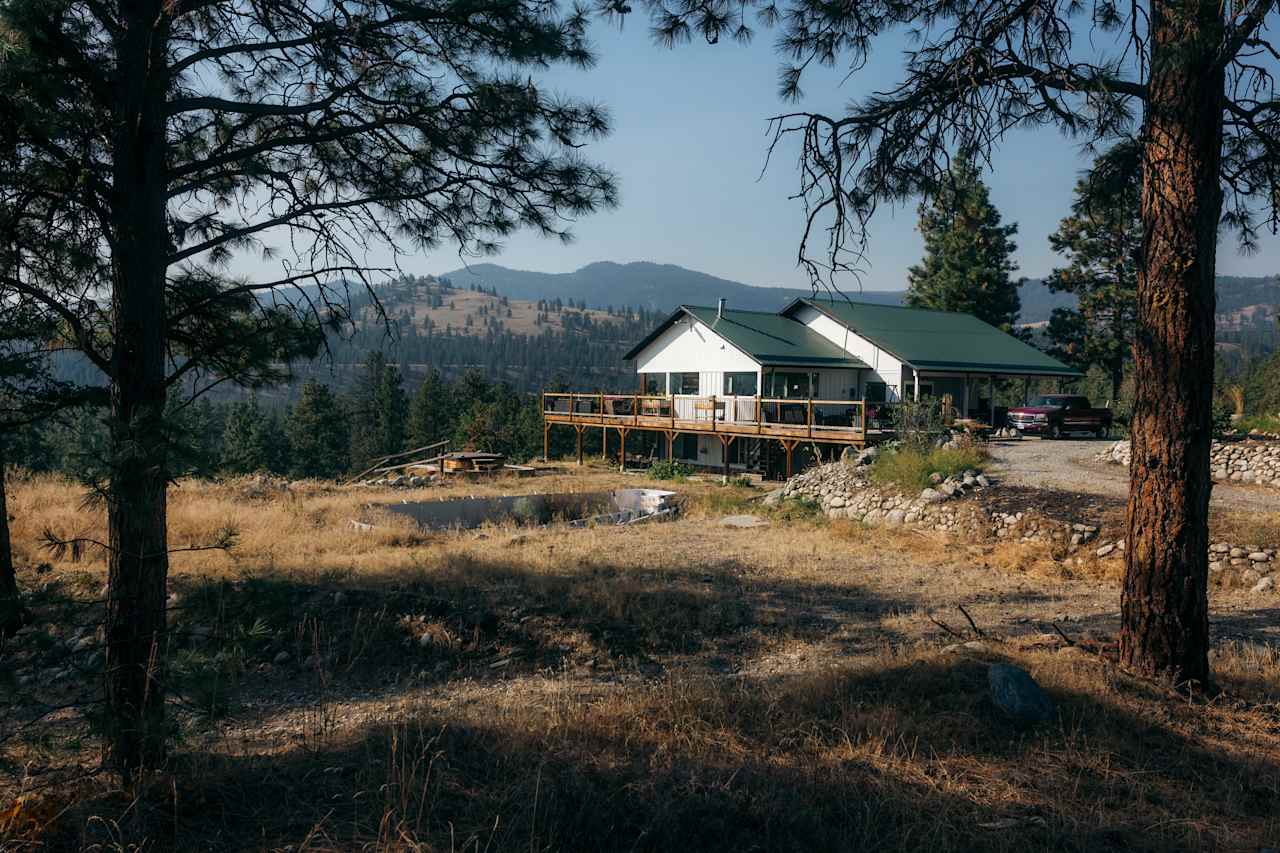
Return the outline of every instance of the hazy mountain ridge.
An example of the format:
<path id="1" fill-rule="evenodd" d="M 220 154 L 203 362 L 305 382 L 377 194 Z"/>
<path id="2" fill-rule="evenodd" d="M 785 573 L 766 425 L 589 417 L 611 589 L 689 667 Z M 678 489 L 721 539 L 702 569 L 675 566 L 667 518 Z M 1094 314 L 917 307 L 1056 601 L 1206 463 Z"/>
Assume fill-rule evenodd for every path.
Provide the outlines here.
<path id="1" fill-rule="evenodd" d="M 648 262 L 615 263 L 607 261 L 592 263 L 570 273 L 548 273 L 517 270 L 490 263 L 483 263 L 441 274 L 463 289 L 475 284 L 496 288 L 498 292 L 511 298 L 528 300 L 555 299 L 582 301 L 593 308 L 630 306 L 668 312 L 680 304 L 715 305 L 717 298 L 725 298 L 732 307 L 747 310 L 776 311 L 794 298 L 812 294 L 808 289 L 754 286 L 673 265 Z M 1256 305 L 1273 306 L 1280 304 L 1280 289 L 1275 278 L 1220 276 L 1218 280 L 1218 314 L 1235 314 Z M 1051 292 L 1041 279 L 1027 278 L 1021 286 L 1021 323 L 1044 323 L 1055 308 L 1070 307 L 1076 302 L 1070 294 Z M 845 293 L 854 300 L 900 305 L 904 290 L 850 290 Z"/>

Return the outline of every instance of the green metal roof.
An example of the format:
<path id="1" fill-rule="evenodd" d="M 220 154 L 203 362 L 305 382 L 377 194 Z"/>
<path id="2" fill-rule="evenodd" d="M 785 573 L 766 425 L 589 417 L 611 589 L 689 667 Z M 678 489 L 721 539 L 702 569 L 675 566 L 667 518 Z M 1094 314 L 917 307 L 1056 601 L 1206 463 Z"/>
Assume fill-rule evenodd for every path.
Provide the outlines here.
<path id="1" fill-rule="evenodd" d="M 783 311 L 789 316 L 800 303 L 811 306 L 915 368 L 952 371 L 1036 375 L 1079 376 L 1079 372 L 1024 342 L 968 314 L 850 301 L 837 297 L 796 299 Z"/>
<path id="2" fill-rule="evenodd" d="M 682 306 L 624 356 L 627 360 L 634 358 L 662 332 L 682 316 L 691 316 L 748 356 L 762 365 L 803 365 L 845 368 L 867 368 L 866 363 L 792 318 L 774 313 L 726 309 L 719 318 L 715 307 Z"/>

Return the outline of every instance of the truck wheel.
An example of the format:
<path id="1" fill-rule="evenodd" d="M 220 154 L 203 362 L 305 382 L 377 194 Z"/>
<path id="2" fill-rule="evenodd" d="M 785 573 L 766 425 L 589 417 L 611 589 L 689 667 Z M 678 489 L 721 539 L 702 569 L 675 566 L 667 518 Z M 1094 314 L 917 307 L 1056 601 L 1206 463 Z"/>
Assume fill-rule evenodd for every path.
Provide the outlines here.
<path id="1" fill-rule="evenodd" d="M 1055 423 L 1055 424 L 1050 425 L 1048 433 L 1049 438 L 1054 439 L 1061 439 L 1063 435 L 1062 429 L 1060 425 Z"/>

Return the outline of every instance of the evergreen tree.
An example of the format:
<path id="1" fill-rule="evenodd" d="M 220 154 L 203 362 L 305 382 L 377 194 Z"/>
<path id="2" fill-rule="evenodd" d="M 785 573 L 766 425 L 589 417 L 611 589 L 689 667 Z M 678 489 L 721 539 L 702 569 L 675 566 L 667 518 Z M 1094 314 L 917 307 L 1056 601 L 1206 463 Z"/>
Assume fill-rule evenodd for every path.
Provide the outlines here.
<path id="1" fill-rule="evenodd" d="M 404 449 L 408 416 L 408 402 L 405 394 L 400 370 L 388 363 L 384 354 L 378 350 L 372 350 L 367 355 L 363 374 L 353 396 L 352 406 L 351 463 L 357 467 L 363 466 L 381 457 L 396 453 Z"/>
<path id="2" fill-rule="evenodd" d="M 210 474 L 221 465 L 223 432 L 226 426 L 222 422 L 222 412 L 207 399 L 203 398 L 193 403 L 186 399 L 185 392 L 175 391 L 170 394 L 169 405 L 166 411 L 166 424 L 170 435 L 169 452 L 174 476 L 202 476 Z"/>
<path id="3" fill-rule="evenodd" d="M 968 313 L 1007 332 L 1012 332 L 1020 307 L 1017 282 L 1013 281 L 1016 224 L 1002 225 L 1000 214 L 990 201 L 988 189 L 981 179 L 978 168 L 970 159 L 956 160 L 948 180 L 943 181 L 937 192 L 919 206 L 919 230 L 924 237 L 925 255 L 922 264 L 909 268 L 906 302 L 909 306 Z"/>
<path id="4" fill-rule="evenodd" d="M 266 465 L 264 448 L 258 443 L 261 436 L 257 426 L 262 417 L 256 398 L 245 401 L 239 401 L 233 404 L 228 414 L 222 437 L 222 468 L 231 474 L 246 474 L 265 469 Z"/>
<path id="5" fill-rule="evenodd" d="M 444 381 L 439 371 L 433 367 L 415 394 L 410 408 L 409 421 L 410 443 L 415 447 L 422 447 L 447 438 L 452 434 L 454 413 L 451 389 Z"/>
<path id="6" fill-rule="evenodd" d="M 289 448 L 290 472 L 293 476 L 329 478 L 336 477 L 348 469 L 348 415 L 328 386 L 310 379 L 303 385 L 299 399 L 288 413 L 285 428 Z"/>
<path id="7" fill-rule="evenodd" d="M 1118 399 L 1136 328 L 1138 272 L 1142 262 L 1139 150 L 1130 143 L 1110 149 L 1077 184 L 1070 215 L 1062 220 L 1057 231 L 1049 237 L 1053 250 L 1068 257 L 1068 266 L 1053 270 L 1045 281 L 1053 292 L 1070 292 L 1078 298 L 1077 307 L 1054 309 L 1047 331 L 1053 344 L 1052 353 L 1080 367 L 1099 365 L 1107 371 L 1111 385 L 1110 399 Z"/>
<path id="8" fill-rule="evenodd" d="M 289 445 L 280 416 L 276 411 L 261 413 L 252 428 L 250 436 L 252 445 L 258 455 L 258 470 L 265 471 L 275 474 L 285 474 L 289 469 Z"/>
<path id="9" fill-rule="evenodd" d="M 0 305 L 28 297 L 47 310 L 110 387 L 110 478 L 104 482 L 108 555 L 103 724 L 108 765 L 130 780 L 141 767 L 162 765 L 169 726 L 165 723 L 168 545 L 166 490 L 173 475 L 164 420 L 168 389 L 185 378 L 259 386 L 302 350 L 314 354 L 320 326 L 346 314 L 345 281 L 366 279 L 365 260 L 376 247 L 435 246 L 444 236 L 478 252 L 524 225 L 548 236 L 562 235 L 565 221 L 615 201 L 613 177 L 583 160 L 581 146 L 609 128 L 603 110 L 542 88 L 529 73 L 555 65 L 591 64 L 585 10 L 522 0 L 478 7 L 465 3 L 269 3 L 70 0 L 64 3 L 14 2 L 0 5 L 0 195 L 6 251 L 21 259 L 22 272 L 0 279 Z M 273 259 L 249 279 L 226 275 L 240 252 Z M 308 287 L 300 299 L 274 298 L 290 286 Z"/>

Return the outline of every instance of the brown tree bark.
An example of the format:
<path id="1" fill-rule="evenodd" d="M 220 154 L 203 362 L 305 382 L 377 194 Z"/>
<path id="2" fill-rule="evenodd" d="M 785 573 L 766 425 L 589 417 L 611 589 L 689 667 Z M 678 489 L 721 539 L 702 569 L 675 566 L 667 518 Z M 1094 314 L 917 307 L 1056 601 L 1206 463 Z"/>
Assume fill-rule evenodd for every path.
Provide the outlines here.
<path id="1" fill-rule="evenodd" d="M 126 778 L 163 761 L 165 740 L 163 663 L 166 623 L 167 546 L 166 509 L 168 475 L 164 424 L 165 386 L 165 277 L 170 244 L 167 227 L 164 147 L 168 18 L 162 1 L 136 0 L 119 6 L 123 27 L 117 41 L 116 121 L 112 134 L 115 200 L 112 212 L 115 229 L 112 314 L 115 348 L 112 354 L 111 409 L 112 471 L 107 500 L 110 554 L 106 630 L 106 694 L 109 716 L 106 761 Z"/>
<path id="2" fill-rule="evenodd" d="M 1178 682 L 1208 684 L 1207 556 L 1214 334 L 1216 243 L 1221 204 L 1219 165 L 1221 151 L 1224 77 L 1218 52 L 1224 34 L 1219 4 L 1207 0 L 1155 1 L 1150 6 L 1151 78 L 1144 127 L 1144 181 L 1142 203 L 1145 263 L 1138 282 L 1138 325 L 1134 349 L 1137 394 L 1133 424 L 1125 579 L 1122 600 L 1121 661 L 1142 674 L 1171 677 Z"/>
<path id="3" fill-rule="evenodd" d="M 5 490 L 6 483 L 4 449 L 0 443 L 0 639 L 10 637 L 25 624 L 25 613 L 22 607 L 17 585 L 15 568 L 12 556 Z"/>

